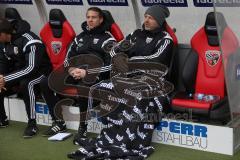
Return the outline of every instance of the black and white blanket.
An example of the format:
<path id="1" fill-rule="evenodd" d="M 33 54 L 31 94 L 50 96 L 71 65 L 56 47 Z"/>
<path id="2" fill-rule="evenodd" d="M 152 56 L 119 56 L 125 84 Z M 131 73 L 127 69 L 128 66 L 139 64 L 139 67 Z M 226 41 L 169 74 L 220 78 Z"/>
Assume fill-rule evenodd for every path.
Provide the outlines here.
<path id="1" fill-rule="evenodd" d="M 79 144 L 81 147 L 76 151 L 69 154 L 68 158 L 79 160 L 78 159 L 94 160 L 97 159 L 130 159 L 139 160 L 147 158 L 155 150 L 151 145 L 151 140 L 155 126 L 161 119 L 161 115 L 163 108 L 168 102 L 167 94 L 171 91 L 173 86 L 171 84 L 164 80 L 163 75 L 156 72 L 136 71 L 138 72 L 131 73 L 127 75 L 119 75 L 115 76 L 109 81 L 103 81 L 91 88 L 90 92 L 89 109 L 91 118 L 91 111 L 98 109 L 98 115 L 93 115 L 104 124 L 108 127 L 103 129 L 97 138 L 85 138 L 79 139 Z M 98 107 L 92 108 L 91 105 L 91 97 L 98 96 L 100 89 L 102 93 L 100 94 L 103 100 Z"/>

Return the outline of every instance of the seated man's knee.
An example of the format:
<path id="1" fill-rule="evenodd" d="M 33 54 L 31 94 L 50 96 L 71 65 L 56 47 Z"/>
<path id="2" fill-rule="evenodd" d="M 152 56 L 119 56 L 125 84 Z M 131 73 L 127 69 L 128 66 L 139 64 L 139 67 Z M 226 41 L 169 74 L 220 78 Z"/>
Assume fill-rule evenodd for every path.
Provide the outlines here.
<path id="1" fill-rule="evenodd" d="M 48 88 L 48 79 L 49 78 L 45 77 L 40 81 L 40 89 L 43 90 L 46 88 Z"/>
<path id="2" fill-rule="evenodd" d="M 25 79 L 21 80 L 19 85 L 20 87 L 19 92 L 22 93 L 24 93 L 27 89 L 28 91 L 29 84 L 29 80 L 28 79 Z"/>

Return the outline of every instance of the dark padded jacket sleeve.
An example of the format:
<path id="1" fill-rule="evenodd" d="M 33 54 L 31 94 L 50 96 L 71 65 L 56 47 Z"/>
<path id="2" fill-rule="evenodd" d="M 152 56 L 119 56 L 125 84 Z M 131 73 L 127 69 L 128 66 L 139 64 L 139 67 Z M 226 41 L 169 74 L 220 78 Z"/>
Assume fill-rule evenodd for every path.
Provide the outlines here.
<path id="1" fill-rule="evenodd" d="M 41 64 L 43 52 L 45 52 L 45 48 L 44 47 L 42 43 L 41 45 L 41 41 L 36 39 L 37 40 L 34 44 L 34 40 L 33 43 L 28 43 L 33 40 L 35 39 L 27 39 L 23 38 L 23 45 L 21 45 L 25 47 L 22 52 L 24 59 L 22 60 L 26 62 L 25 63 L 24 67 L 21 68 L 16 70 L 15 71 L 8 74 L 4 75 L 4 78 L 6 82 L 15 81 L 30 75 L 35 72 L 39 69 Z M 21 49 L 23 48 L 18 48 Z"/>
<path id="2" fill-rule="evenodd" d="M 168 66 L 170 65 L 171 58 L 172 56 L 173 42 L 172 38 L 167 32 L 163 31 L 156 33 L 153 34 L 149 32 L 142 30 L 138 29 L 139 30 L 136 30 L 125 38 L 130 41 L 135 44 L 130 50 L 126 52 L 128 56 L 130 61 L 139 62 L 155 62 L 164 64 Z"/>

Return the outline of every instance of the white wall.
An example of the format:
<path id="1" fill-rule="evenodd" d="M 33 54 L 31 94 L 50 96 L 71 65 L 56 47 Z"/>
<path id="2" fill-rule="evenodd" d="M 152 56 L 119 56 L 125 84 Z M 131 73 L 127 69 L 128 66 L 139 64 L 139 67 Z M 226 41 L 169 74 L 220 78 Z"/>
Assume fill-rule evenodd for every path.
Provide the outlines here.
<path id="1" fill-rule="evenodd" d="M 18 4 L 9 4 L 6 6 L 3 6 L 4 10 L 7 7 L 9 7 L 16 8 L 20 14 L 22 18 L 26 20 L 30 23 L 31 27 L 31 28 L 33 32 L 38 34 L 43 25 L 43 24 L 40 19 L 39 17 L 40 17 L 38 13 L 36 5 L 34 0 L 33 0 L 33 4 L 32 5 Z M 1 4 L 0 4 L 1 6 L 3 5 Z"/>
<path id="2" fill-rule="evenodd" d="M 170 13 L 170 15 L 168 19 L 167 17 L 167 21 L 170 26 L 176 28 L 177 31 L 176 34 L 178 38 L 180 43 L 189 43 L 192 36 L 204 23 L 205 22 L 205 18 L 207 14 L 209 11 L 213 11 L 213 8 L 211 7 L 194 7 L 193 2 L 193 1 L 188 0 L 188 7 L 169 7 Z M 143 15 L 147 7 L 143 7 L 140 1 L 138 1 L 140 9 L 141 19 L 143 22 Z"/>
<path id="3" fill-rule="evenodd" d="M 4 16 L 4 11 L 7 6 L 7 4 L 0 4 L 0 18 L 3 18 Z"/>
<path id="4" fill-rule="evenodd" d="M 87 9 L 90 7 L 87 2 L 84 1 L 84 6 L 79 5 L 75 6 L 73 5 L 69 7 L 70 6 L 62 5 L 48 5 L 44 0 L 44 5 L 46 6 L 47 14 L 48 16 L 50 11 L 53 8 L 57 8 L 61 9 L 64 13 L 66 17 L 72 25 L 76 32 L 76 33 L 80 33 L 82 31 L 81 27 L 81 23 L 86 20 L 85 16 Z M 101 9 L 108 10 L 111 12 L 113 17 L 119 25 L 122 30 L 123 30 L 124 34 L 127 34 L 130 27 L 131 28 L 136 28 L 134 16 L 133 12 L 132 7 L 131 1 L 129 1 L 129 6 L 120 6 L 116 7 L 110 6 L 99 6 Z"/>
<path id="5" fill-rule="evenodd" d="M 195 7 L 192 0 L 188 0 L 188 7 L 169 7 L 171 14 L 167 20 L 170 25 L 171 26 L 177 29 L 176 33 L 180 43 L 189 43 L 191 38 L 196 31 L 205 23 L 205 17 L 209 11 L 213 11 L 213 7 Z M 47 16 L 52 8 L 57 8 L 62 9 L 65 15 L 77 33 L 81 32 L 81 23 L 85 20 L 85 16 L 86 10 L 90 7 L 87 0 L 83 0 L 84 5 L 48 5 L 45 0 L 42 3 L 46 10 L 46 14 Z M 126 35 L 136 29 L 136 25 L 134 13 L 131 0 L 128 1 L 129 6 L 99 6 L 100 8 L 109 10 L 120 27 Z M 7 6 L 16 8 L 24 18 L 30 22 L 33 31 L 38 34 L 40 30 L 44 24 L 41 20 L 37 9 L 35 1 L 33 0 L 33 5 L 16 5 L 10 4 Z M 240 11 L 238 7 L 221 7 L 216 10 L 223 12 L 229 25 L 234 31 L 238 35 L 240 35 L 239 26 L 240 26 L 239 13 Z M 143 21 L 143 15 L 147 7 L 143 6 L 140 0 L 135 1 L 138 3 L 141 21 Z M 5 8 L 1 3 L 1 8 Z M 1 9 L 0 13 L 3 11 Z"/>
<path id="6" fill-rule="evenodd" d="M 206 16 L 208 12 L 213 11 L 214 11 L 214 7 L 195 7 L 192 0 L 188 0 L 188 7 L 169 7 L 170 12 L 170 16 L 167 20 L 170 26 L 171 26 L 177 29 L 177 30 L 176 34 L 178 38 L 180 43 L 189 43 L 191 38 L 196 31 L 202 26 L 204 25 Z M 240 13 L 239 7 L 219 7 L 215 10 L 222 12 L 224 15 L 229 26 L 231 27 L 238 37 L 240 37 L 240 17 L 238 16 Z M 141 21 L 143 21 L 143 15 L 147 7 L 143 7 L 143 6 L 139 0 L 138 3 L 140 9 L 140 13 Z"/>

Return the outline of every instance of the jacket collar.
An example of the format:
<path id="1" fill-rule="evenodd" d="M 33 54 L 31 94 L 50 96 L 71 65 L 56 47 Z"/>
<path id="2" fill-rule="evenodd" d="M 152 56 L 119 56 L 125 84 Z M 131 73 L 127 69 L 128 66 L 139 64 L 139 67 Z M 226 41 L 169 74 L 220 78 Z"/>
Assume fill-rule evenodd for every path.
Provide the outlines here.
<path id="1" fill-rule="evenodd" d="M 150 30 L 145 30 L 144 23 L 142 26 L 142 31 L 148 35 L 150 36 L 154 36 L 162 33 L 165 29 L 162 27 L 157 28 L 154 30 L 148 31 Z"/>
<path id="2" fill-rule="evenodd" d="M 85 33 L 91 34 L 95 34 L 104 33 L 107 29 L 105 24 L 104 23 L 100 24 L 101 25 L 97 27 L 90 30 L 89 29 L 87 25 L 87 22 L 86 21 L 82 23 L 82 28 Z"/>

